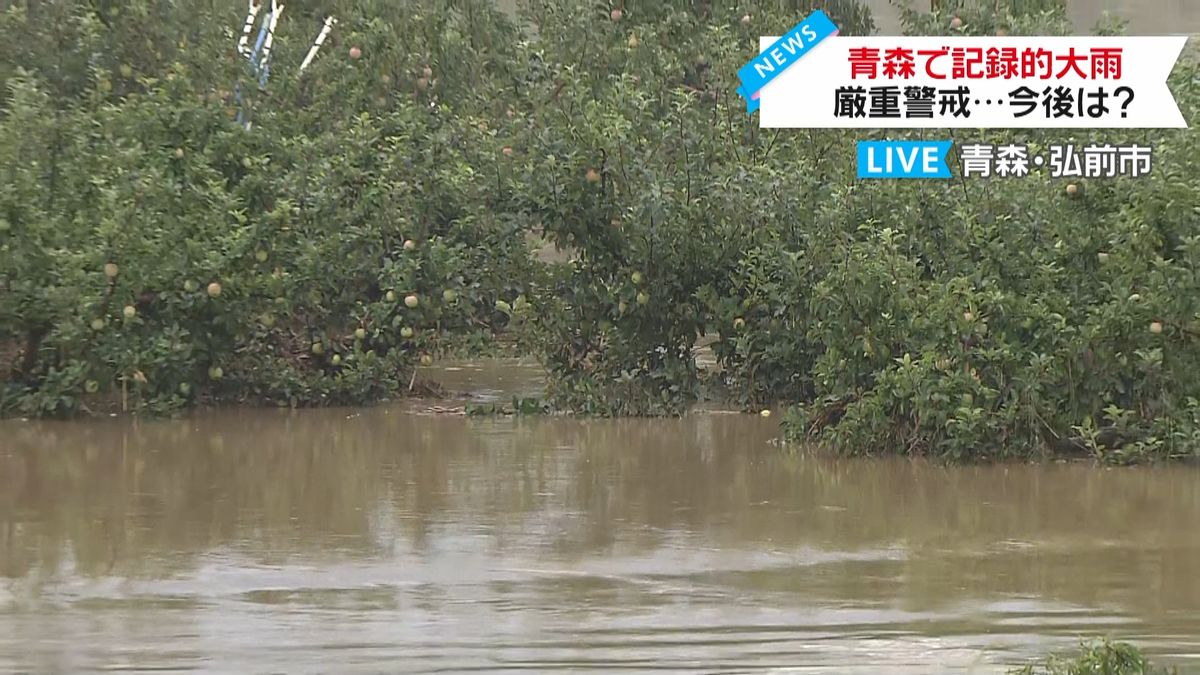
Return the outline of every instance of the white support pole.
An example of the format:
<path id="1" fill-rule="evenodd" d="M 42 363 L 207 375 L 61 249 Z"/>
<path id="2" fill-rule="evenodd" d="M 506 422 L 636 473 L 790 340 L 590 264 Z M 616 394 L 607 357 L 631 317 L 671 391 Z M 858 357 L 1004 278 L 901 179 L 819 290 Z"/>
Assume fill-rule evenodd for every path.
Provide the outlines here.
<path id="1" fill-rule="evenodd" d="M 273 42 L 274 32 L 278 23 L 279 17 L 285 6 L 277 4 L 276 0 L 272 0 L 272 7 L 267 30 L 267 34 L 260 61 L 260 70 L 265 74 Z"/>
<path id="2" fill-rule="evenodd" d="M 258 14 L 261 8 L 261 0 L 249 0 L 249 5 L 248 12 L 237 48 L 240 55 L 249 56 L 248 46 L 249 36 Z"/>
<path id="3" fill-rule="evenodd" d="M 300 67 L 300 71 L 303 72 L 315 58 L 321 46 L 336 23 L 336 19 L 331 16 L 325 18 L 324 25 L 305 58 Z"/>

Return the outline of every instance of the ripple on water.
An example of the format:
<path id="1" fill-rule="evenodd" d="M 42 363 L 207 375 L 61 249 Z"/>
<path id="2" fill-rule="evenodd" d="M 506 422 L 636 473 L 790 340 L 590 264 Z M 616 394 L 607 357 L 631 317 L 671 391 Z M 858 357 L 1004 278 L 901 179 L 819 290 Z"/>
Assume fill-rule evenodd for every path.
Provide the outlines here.
<path id="1" fill-rule="evenodd" d="M 49 425 L 31 423 L 1 430 L 0 490 L 0 673 L 159 669 L 211 672 L 510 672 L 616 671 L 868 673 L 990 672 L 1077 644 L 1077 636 L 1110 633 L 1177 662 L 1200 662 L 1200 479 L 1200 473 L 1180 466 L 1144 471 L 1095 471 L 1079 466 L 938 467 L 915 461 L 859 460 L 778 452 L 778 424 L 755 415 L 696 415 L 677 420 L 475 419 L 408 414 L 398 405 L 368 409 L 211 412 L 176 421 Z M 489 388 L 480 371 L 461 366 L 470 386 Z"/>

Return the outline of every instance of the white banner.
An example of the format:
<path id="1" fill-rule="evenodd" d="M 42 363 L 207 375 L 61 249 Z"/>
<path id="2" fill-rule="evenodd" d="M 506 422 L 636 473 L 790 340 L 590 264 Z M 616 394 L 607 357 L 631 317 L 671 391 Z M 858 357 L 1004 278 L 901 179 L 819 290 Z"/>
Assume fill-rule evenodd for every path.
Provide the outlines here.
<path id="1" fill-rule="evenodd" d="M 1137 37 L 863 37 L 833 36 L 816 45 L 761 90 L 760 125 L 764 128 L 860 128 L 883 129 L 914 128 L 1184 128 L 1188 127 L 1166 82 L 1187 40 L 1185 36 Z M 761 37 L 760 49 L 768 49 L 778 38 Z"/>

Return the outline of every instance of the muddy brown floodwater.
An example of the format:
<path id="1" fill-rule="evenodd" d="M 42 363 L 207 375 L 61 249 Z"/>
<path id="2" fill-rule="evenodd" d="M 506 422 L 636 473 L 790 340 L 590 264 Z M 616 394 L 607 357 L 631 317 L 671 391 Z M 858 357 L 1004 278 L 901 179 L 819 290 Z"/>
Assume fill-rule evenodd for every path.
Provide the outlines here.
<path id="1" fill-rule="evenodd" d="M 776 418 L 703 412 L 680 420 L 481 419 L 423 413 L 420 402 L 365 409 L 211 411 L 172 421 L 0 422 L 0 672 L 194 671 L 219 673 L 613 671 L 869 673 L 993 672 L 1077 644 L 1079 636 L 1110 635 L 1133 641 L 1167 663 L 1200 668 L 1200 471 L 1191 467 L 1112 469 L 1060 464 L 948 468 L 906 460 L 851 460 L 780 451 Z M 455 371 L 462 382 L 481 386 L 469 366 Z"/>

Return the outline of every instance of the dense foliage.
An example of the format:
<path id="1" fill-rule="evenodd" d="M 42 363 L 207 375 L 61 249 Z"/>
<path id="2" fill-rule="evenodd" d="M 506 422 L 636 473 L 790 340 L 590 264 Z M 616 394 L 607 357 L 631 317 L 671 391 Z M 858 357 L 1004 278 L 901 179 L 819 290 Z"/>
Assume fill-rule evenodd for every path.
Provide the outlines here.
<path id="1" fill-rule="evenodd" d="M 1044 450 L 1093 453 L 1112 460 L 1192 454 L 1200 447 L 1200 228 L 1200 183 L 1193 174 L 1198 142 L 1195 132 L 980 133 L 964 140 L 1077 143 L 1134 141 L 1154 144 L 1156 171 L 1149 178 L 1079 182 L 1074 186 L 1041 173 L 1021 180 L 923 182 L 855 180 L 853 146 L 861 134 L 838 131 L 763 132 L 734 95 L 736 70 L 761 27 L 789 26 L 797 14 L 772 2 L 745 16 L 740 8 L 641 7 L 596 33 L 603 16 L 537 6 L 540 35 L 560 36 L 540 43 L 542 62 L 560 65 L 538 82 L 547 105 L 530 120 L 522 141 L 527 171 L 515 187 L 553 235 L 579 251 L 576 260 L 538 307 L 555 394 L 570 408 L 606 413 L 681 411 L 706 388 L 693 358 L 698 336 L 716 334 L 713 348 L 722 368 L 715 389 L 747 404 L 799 404 L 786 421 L 791 437 L 826 442 L 843 451 L 932 453 L 946 458 L 1024 456 Z M 1071 31 L 1062 8 L 1050 2 L 946 3 L 941 14 L 905 13 L 911 33 L 1067 33 Z M 1200 101 L 1196 64 L 1188 62 L 1171 81 L 1188 119 L 1195 123 Z M 585 31 L 593 34 L 587 53 L 579 53 Z"/>
<path id="2" fill-rule="evenodd" d="M 748 406 L 786 405 L 788 434 L 851 452 L 922 452 L 949 458 L 1027 456 L 1045 450 L 1088 452 L 1115 461 L 1196 454 L 1200 448 L 1200 182 L 1191 172 L 1200 149 L 1194 131 L 959 134 L 958 141 L 1152 143 L 1155 173 L 1140 179 L 1067 182 L 1037 174 L 1021 180 L 855 181 L 853 132 L 760 130 L 736 94 L 736 74 L 762 33 L 775 32 L 822 5 L 848 34 L 872 32 L 871 18 L 855 0 L 718 3 L 701 0 L 525 0 L 515 23 L 481 0 L 287 3 L 269 83 L 262 92 L 233 50 L 241 3 L 87 2 L 13 3 L 0 17 L 5 92 L 0 133 L 0 324 L 1 410 L 33 414 L 67 414 L 123 390 L 134 404 L 166 409 L 194 401 L 363 402 L 406 389 L 418 358 L 515 324 L 548 366 L 550 398 L 561 408 L 596 414 L 676 414 L 706 395 Z M 908 33 L 1069 34 L 1065 13 L 1055 0 L 944 0 L 936 13 L 904 11 Z M 1177 70 L 1171 84 L 1189 122 L 1198 121 L 1200 78 L 1191 61 Z M 296 67 L 329 10 L 342 21 L 312 69 L 298 76 Z M 542 235 L 571 253 L 566 264 L 543 265 L 530 259 L 527 241 Z M 710 344 L 719 368 L 712 374 L 696 366 L 697 347 Z M 254 125 L 248 131 L 233 120 L 240 95 Z"/>
<path id="3" fill-rule="evenodd" d="M 370 401 L 411 386 L 413 367 L 453 342 L 488 334 L 506 318 L 493 309 L 497 300 L 514 298 L 535 274 L 518 224 L 496 207 L 498 171 L 488 128 L 500 84 L 513 75 L 492 63 L 491 50 L 518 42 L 511 26 L 486 3 L 430 4 L 427 14 L 401 10 L 389 3 L 356 3 L 311 69 L 298 77 L 296 70 L 323 17 L 291 2 L 280 25 L 273 77 L 262 92 L 236 52 L 229 28 L 241 26 L 236 3 L 17 3 L 0 16 L 6 50 L 4 115 L 0 134 L 0 353 L 5 371 L 0 409 L 30 414 L 63 414 L 113 403 L 163 410 L 197 400 L 302 403 Z M 253 125 L 248 131 L 235 121 L 238 88 Z M 348 57 L 348 43 L 361 49 L 360 59 Z"/>
<path id="4" fill-rule="evenodd" d="M 1017 670 L 1011 671 L 1013 675 L 1170 675 L 1177 671 L 1154 665 L 1141 651 L 1131 644 L 1101 640 L 1083 644 L 1077 654 L 1068 655 L 1051 655 L 1043 663 L 1029 665 Z"/>

